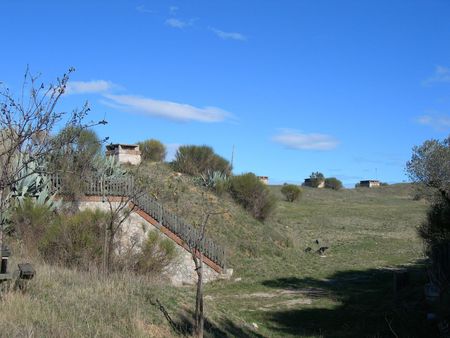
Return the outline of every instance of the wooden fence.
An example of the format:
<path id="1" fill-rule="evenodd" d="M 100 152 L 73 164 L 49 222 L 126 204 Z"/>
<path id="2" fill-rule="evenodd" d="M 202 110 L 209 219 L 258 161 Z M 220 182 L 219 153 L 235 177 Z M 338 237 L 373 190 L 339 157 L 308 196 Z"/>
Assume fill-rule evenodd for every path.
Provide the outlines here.
<path id="1" fill-rule="evenodd" d="M 225 268 L 226 259 L 224 249 L 212 240 L 206 236 L 200 241 L 201 235 L 200 230 L 168 210 L 166 208 L 147 193 L 138 193 L 132 176 L 125 175 L 121 177 L 111 178 L 107 178 L 99 176 L 86 179 L 83 189 L 85 195 L 90 196 L 125 196 L 130 197 L 132 202 L 139 208 L 156 220 L 160 224 L 168 229 L 179 237 L 191 248 L 196 248 L 204 255 L 222 268 Z M 49 188 L 53 193 L 60 192 L 64 193 L 64 183 L 59 175 L 53 174 L 49 176 Z"/>

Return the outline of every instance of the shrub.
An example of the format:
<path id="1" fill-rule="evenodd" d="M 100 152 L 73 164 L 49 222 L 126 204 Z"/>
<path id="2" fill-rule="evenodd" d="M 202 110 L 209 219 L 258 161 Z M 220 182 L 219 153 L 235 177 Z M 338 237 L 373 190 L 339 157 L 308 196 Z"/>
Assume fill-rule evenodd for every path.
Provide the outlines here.
<path id="1" fill-rule="evenodd" d="M 143 244 L 141 250 L 137 255 L 136 263 L 134 267 L 135 271 L 142 273 L 160 273 L 172 262 L 173 262 L 177 255 L 176 248 L 173 242 L 167 238 L 162 238 L 158 231 L 150 231 L 146 240 Z"/>
<path id="2" fill-rule="evenodd" d="M 325 181 L 325 188 L 327 188 L 335 190 L 340 190 L 343 186 L 342 182 L 338 179 L 334 177 L 330 177 L 332 178 L 326 178 Z"/>
<path id="3" fill-rule="evenodd" d="M 148 139 L 150 140 L 143 141 L 138 143 L 141 153 L 142 159 L 145 160 L 153 162 L 163 162 L 167 154 L 167 153 L 165 145 L 158 140 L 154 139 Z"/>
<path id="4" fill-rule="evenodd" d="M 425 242 L 428 248 L 430 248 L 435 245 L 438 245 L 444 243 L 450 243 L 450 201 L 443 199 L 434 203 L 433 203 L 427 213 L 427 219 L 421 225 L 418 230 L 419 234 Z"/>
<path id="5" fill-rule="evenodd" d="M 285 183 L 281 189 L 281 192 L 284 196 L 288 202 L 292 202 L 296 200 L 300 197 L 301 193 L 301 189 L 297 186 L 292 184 L 287 184 Z"/>
<path id="6" fill-rule="evenodd" d="M 267 186 L 259 180 L 257 176 L 252 173 L 247 173 L 240 175 L 231 177 L 230 184 L 230 192 L 233 198 L 247 210 L 258 220 L 264 220 L 273 210 L 275 206 L 275 199 Z"/>
<path id="7" fill-rule="evenodd" d="M 37 252 L 39 242 L 49 225 L 53 222 L 55 215 L 50 209 L 48 205 L 35 203 L 32 198 L 27 197 L 23 201 L 23 202 L 13 209 L 11 219 L 12 223 L 8 231 L 14 234 L 23 241 L 26 249 L 28 251 L 32 254 L 36 254 Z"/>
<path id="8" fill-rule="evenodd" d="M 450 243 L 450 199 L 442 199 L 433 203 L 428 211 L 426 220 L 421 225 L 418 230 L 419 235 L 420 235 L 425 243 L 426 253 L 431 262 L 430 277 L 433 281 L 443 282 L 447 283 L 450 276 L 450 263 L 448 258 L 448 254 Z"/>
<path id="9" fill-rule="evenodd" d="M 225 159 L 215 153 L 211 147 L 207 146 L 202 146 L 188 145 L 179 147 L 175 155 L 175 160 L 171 163 L 174 170 L 194 176 L 199 176 L 208 172 L 208 171 L 213 172 L 218 171 L 226 175 L 230 175 L 231 169 L 229 162 Z"/>
<path id="10" fill-rule="evenodd" d="M 100 266 L 102 257 L 103 247 L 104 231 L 107 220 L 108 214 L 97 209 L 96 211 L 88 210 L 81 211 L 71 215 L 62 215 L 56 218 L 52 224 L 47 228 L 39 247 L 39 251 L 44 259 L 51 263 L 64 265 L 64 266 L 81 268 L 85 269 L 91 266 Z"/>

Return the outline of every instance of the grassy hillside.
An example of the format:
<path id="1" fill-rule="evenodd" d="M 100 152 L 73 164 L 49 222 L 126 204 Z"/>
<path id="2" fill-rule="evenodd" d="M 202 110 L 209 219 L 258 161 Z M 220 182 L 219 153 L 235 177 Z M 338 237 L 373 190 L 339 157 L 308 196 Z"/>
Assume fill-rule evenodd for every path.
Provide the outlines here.
<path id="1" fill-rule="evenodd" d="M 425 336 L 429 328 L 425 325 L 422 305 L 424 276 L 421 264 L 422 247 L 415 230 L 425 216 L 426 205 L 425 201 L 414 201 L 412 187 L 408 185 L 397 185 L 379 188 L 335 191 L 304 188 L 301 200 L 291 203 L 283 201 L 279 186 L 270 187 L 279 199 L 276 211 L 263 223 L 256 221 L 226 195 L 219 197 L 212 194 L 203 195 L 187 176 L 176 176 L 166 165 L 145 163 L 139 175 L 150 179 L 149 192 L 174 211 L 193 223 L 200 222 L 203 208 L 227 211 L 211 220 L 207 233 L 227 247 L 229 257 L 228 264 L 235 272 L 232 281 L 219 281 L 207 285 L 205 292 L 205 312 L 207 316 L 207 331 L 210 336 L 275 337 L 283 336 L 326 337 L 376 337 L 393 336 L 392 330 L 399 336 Z M 152 300 L 159 299 L 179 327 L 186 327 L 186 319 L 193 309 L 194 290 L 190 287 L 176 289 L 161 282 L 141 277 L 113 275 L 106 279 L 99 280 L 97 275 L 59 269 L 37 262 L 39 276 L 31 283 L 28 294 L 7 294 L 0 310 L 0 335 L 39 336 L 167 336 L 175 334 L 157 305 L 152 304 Z M 403 291 L 394 298 L 392 291 L 392 269 L 404 265 L 411 273 L 412 287 Z M 329 247 L 322 256 L 314 252 L 321 246 Z M 303 251 L 310 246 L 311 252 Z"/>
<path id="2" fill-rule="evenodd" d="M 283 249 L 279 256 L 266 256 L 243 262 L 248 267 L 242 275 L 242 280 L 231 285 L 211 286 L 210 293 L 220 303 L 225 317 L 230 313 L 243 321 L 258 324 L 258 334 L 266 336 L 313 336 L 336 337 L 392 336 L 387 320 L 400 336 L 427 336 L 428 329 L 424 322 L 425 315 L 419 301 L 423 299 L 424 272 L 420 262 L 423 257 L 421 244 L 415 230 L 425 216 L 426 202 L 412 200 L 413 191 L 411 185 L 395 185 L 376 189 L 356 189 L 335 191 L 304 188 L 302 200 L 293 203 L 283 202 L 279 187 L 271 187 L 280 199 L 276 212 L 266 223 L 291 240 L 291 246 Z M 413 287 L 400 296 L 402 300 L 396 304 L 392 290 L 392 269 L 405 265 L 411 272 Z M 325 258 L 313 252 L 320 246 L 327 246 Z M 261 240 L 260 247 L 275 245 Z M 307 253 L 303 251 L 309 247 L 313 250 Z"/>

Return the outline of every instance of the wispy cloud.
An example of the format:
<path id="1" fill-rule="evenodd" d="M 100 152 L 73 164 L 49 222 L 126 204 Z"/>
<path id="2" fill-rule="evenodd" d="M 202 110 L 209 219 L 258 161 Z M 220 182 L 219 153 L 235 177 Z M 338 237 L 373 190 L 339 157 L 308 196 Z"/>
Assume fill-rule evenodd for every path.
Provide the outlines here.
<path id="1" fill-rule="evenodd" d="M 335 138 L 329 135 L 324 134 L 312 133 L 308 134 L 295 131 L 294 130 L 284 129 L 277 135 L 272 138 L 273 141 L 291 149 L 302 150 L 319 150 L 323 151 L 335 149 L 339 143 Z"/>
<path id="2" fill-rule="evenodd" d="M 179 7 L 175 6 L 170 6 L 169 9 L 169 11 L 171 15 L 175 15 L 176 13 L 179 9 Z"/>
<path id="3" fill-rule="evenodd" d="M 235 32 L 225 32 L 221 30 L 214 28 L 210 27 L 209 29 L 216 34 L 219 38 L 227 40 L 229 39 L 232 40 L 245 41 L 248 39 L 243 34 Z"/>
<path id="4" fill-rule="evenodd" d="M 439 65 L 435 67 L 435 71 L 433 75 L 428 79 L 424 81 L 424 85 L 429 85 L 433 83 L 450 83 L 450 69 L 449 67 L 439 66 Z"/>
<path id="5" fill-rule="evenodd" d="M 185 21 L 178 19 L 174 18 L 170 18 L 165 21 L 166 25 L 170 26 L 174 28 L 182 29 L 193 25 L 194 20 Z"/>
<path id="6" fill-rule="evenodd" d="M 101 80 L 94 80 L 90 81 L 69 81 L 66 88 L 66 94 L 77 94 L 98 93 L 104 93 L 112 89 L 120 87 L 119 86 L 109 81 Z"/>
<path id="7" fill-rule="evenodd" d="M 416 120 L 417 123 L 422 125 L 429 126 L 437 130 L 441 131 L 445 130 L 450 129 L 450 116 L 431 114 L 427 114 L 419 117 Z"/>
<path id="8" fill-rule="evenodd" d="M 136 7 L 136 9 L 138 12 L 151 14 L 156 12 L 145 7 L 145 5 L 140 5 Z"/>
<path id="9" fill-rule="evenodd" d="M 155 100 L 155 99 L 131 95 L 122 95 L 104 94 L 104 97 L 109 100 L 104 100 L 103 103 L 114 108 L 146 115 L 160 117 L 182 122 L 193 121 L 205 122 L 209 123 L 216 122 L 220 122 L 232 116 L 229 112 L 216 107 L 207 107 L 201 108 L 190 105 L 168 101 Z"/>

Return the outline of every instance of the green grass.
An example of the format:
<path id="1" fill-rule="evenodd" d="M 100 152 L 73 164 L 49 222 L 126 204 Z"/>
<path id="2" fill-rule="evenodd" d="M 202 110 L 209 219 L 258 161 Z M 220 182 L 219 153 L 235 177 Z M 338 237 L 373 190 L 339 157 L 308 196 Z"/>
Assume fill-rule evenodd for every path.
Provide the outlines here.
<path id="1" fill-rule="evenodd" d="M 294 203 L 284 202 L 278 185 L 271 188 L 279 201 L 275 212 L 263 223 L 256 221 L 226 195 L 218 197 L 210 193 L 204 197 L 188 176 L 175 177 L 167 166 L 159 164 L 145 164 L 140 174 L 153 182 L 149 189 L 159 200 L 192 223 L 198 223 L 206 206 L 214 210 L 225 210 L 225 214 L 213 217 L 208 227 L 208 234 L 227 247 L 228 264 L 235 272 L 231 281 L 218 281 L 205 285 L 205 312 L 207 316 L 207 332 L 209 336 L 270 337 L 290 336 L 311 337 L 393 337 L 389 324 L 399 337 L 429 336 L 431 329 L 426 325 L 423 303 L 423 286 L 425 278 L 421 261 L 423 257 L 421 242 L 416 233 L 416 227 L 424 220 L 427 204 L 423 201 L 414 201 L 412 186 L 403 184 L 373 189 L 353 189 L 337 191 L 303 188 L 302 198 Z M 110 279 L 100 279 L 94 274 L 80 273 L 39 264 L 37 279 L 31 282 L 29 292 L 23 295 L 13 293 L 7 295 L 0 310 L 0 335 L 13 336 L 27 336 L 30 331 L 36 336 L 157 336 L 175 335 L 160 310 L 150 303 L 150 299 L 159 298 L 176 323 L 184 327 L 192 313 L 194 292 L 193 288 L 173 288 L 160 282 L 141 277 L 113 275 Z M 401 265 L 410 271 L 411 285 L 394 297 L 392 287 L 392 269 Z M 314 252 L 320 245 L 329 247 L 324 258 Z M 308 247 L 312 247 L 311 253 L 303 252 Z"/>
<path id="2" fill-rule="evenodd" d="M 264 254 L 269 251 L 268 247 L 277 245 L 262 238 L 259 242 L 259 250 L 262 256 L 236 262 L 240 268 L 236 277 L 243 278 L 239 282 L 211 285 L 206 289 L 223 311 L 220 316 L 234 316 L 243 322 L 258 324 L 258 334 L 266 336 L 313 336 L 336 337 L 391 336 L 387 320 L 400 336 L 426 336 L 429 329 L 424 323 L 425 314 L 419 303 L 423 298 L 424 271 L 420 262 L 423 258 L 422 245 L 416 233 L 416 228 L 424 219 L 427 206 L 424 201 L 413 201 L 412 196 L 414 191 L 410 185 L 395 185 L 376 189 L 356 189 L 336 191 L 304 188 L 302 200 L 292 203 L 282 201 L 279 187 L 271 187 L 280 200 L 275 214 L 262 227 L 268 226 L 291 240 L 291 246 L 277 249 L 276 255 Z M 402 297 L 402 301 L 395 303 L 392 291 L 392 268 L 402 266 L 409 268 L 413 286 Z M 319 246 L 328 246 L 325 257 L 303 250 L 308 247 L 315 251 Z"/>
<path id="3" fill-rule="evenodd" d="M 263 223 L 255 221 L 226 195 L 218 199 L 212 195 L 210 203 L 214 208 L 228 210 L 228 215 L 216 217 L 209 227 L 210 235 L 226 245 L 229 255 L 229 266 L 234 268 L 237 281 L 212 283 L 206 287 L 208 317 L 214 322 L 230 320 L 248 335 L 279 336 L 331 337 L 348 336 L 392 336 L 387 321 L 397 333 L 406 336 L 426 336 L 428 328 L 424 323 L 424 314 L 419 301 L 423 299 L 424 269 L 420 262 L 423 258 L 422 245 L 415 230 L 424 219 L 427 206 L 426 202 L 413 200 L 414 188 L 406 183 L 374 189 L 346 189 L 338 191 L 319 189 L 303 188 L 302 198 L 292 203 L 284 201 L 278 185 L 270 187 L 279 200 L 276 212 Z M 163 202 L 171 207 L 193 223 L 201 218 L 201 206 L 204 201 L 185 175 L 178 179 L 180 193 L 176 204 L 168 198 L 162 198 Z M 394 302 L 392 291 L 392 272 L 388 269 L 404 266 L 411 270 L 412 286 L 399 303 Z M 167 175 L 167 168 L 154 164 L 146 173 L 151 176 Z M 314 251 L 320 247 L 314 241 L 319 240 L 320 246 L 327 246 L 326 257 L 303 252 L 308 246 Z M 257 323 L 258 330 L 252 329 L 252 323 Z"/>

